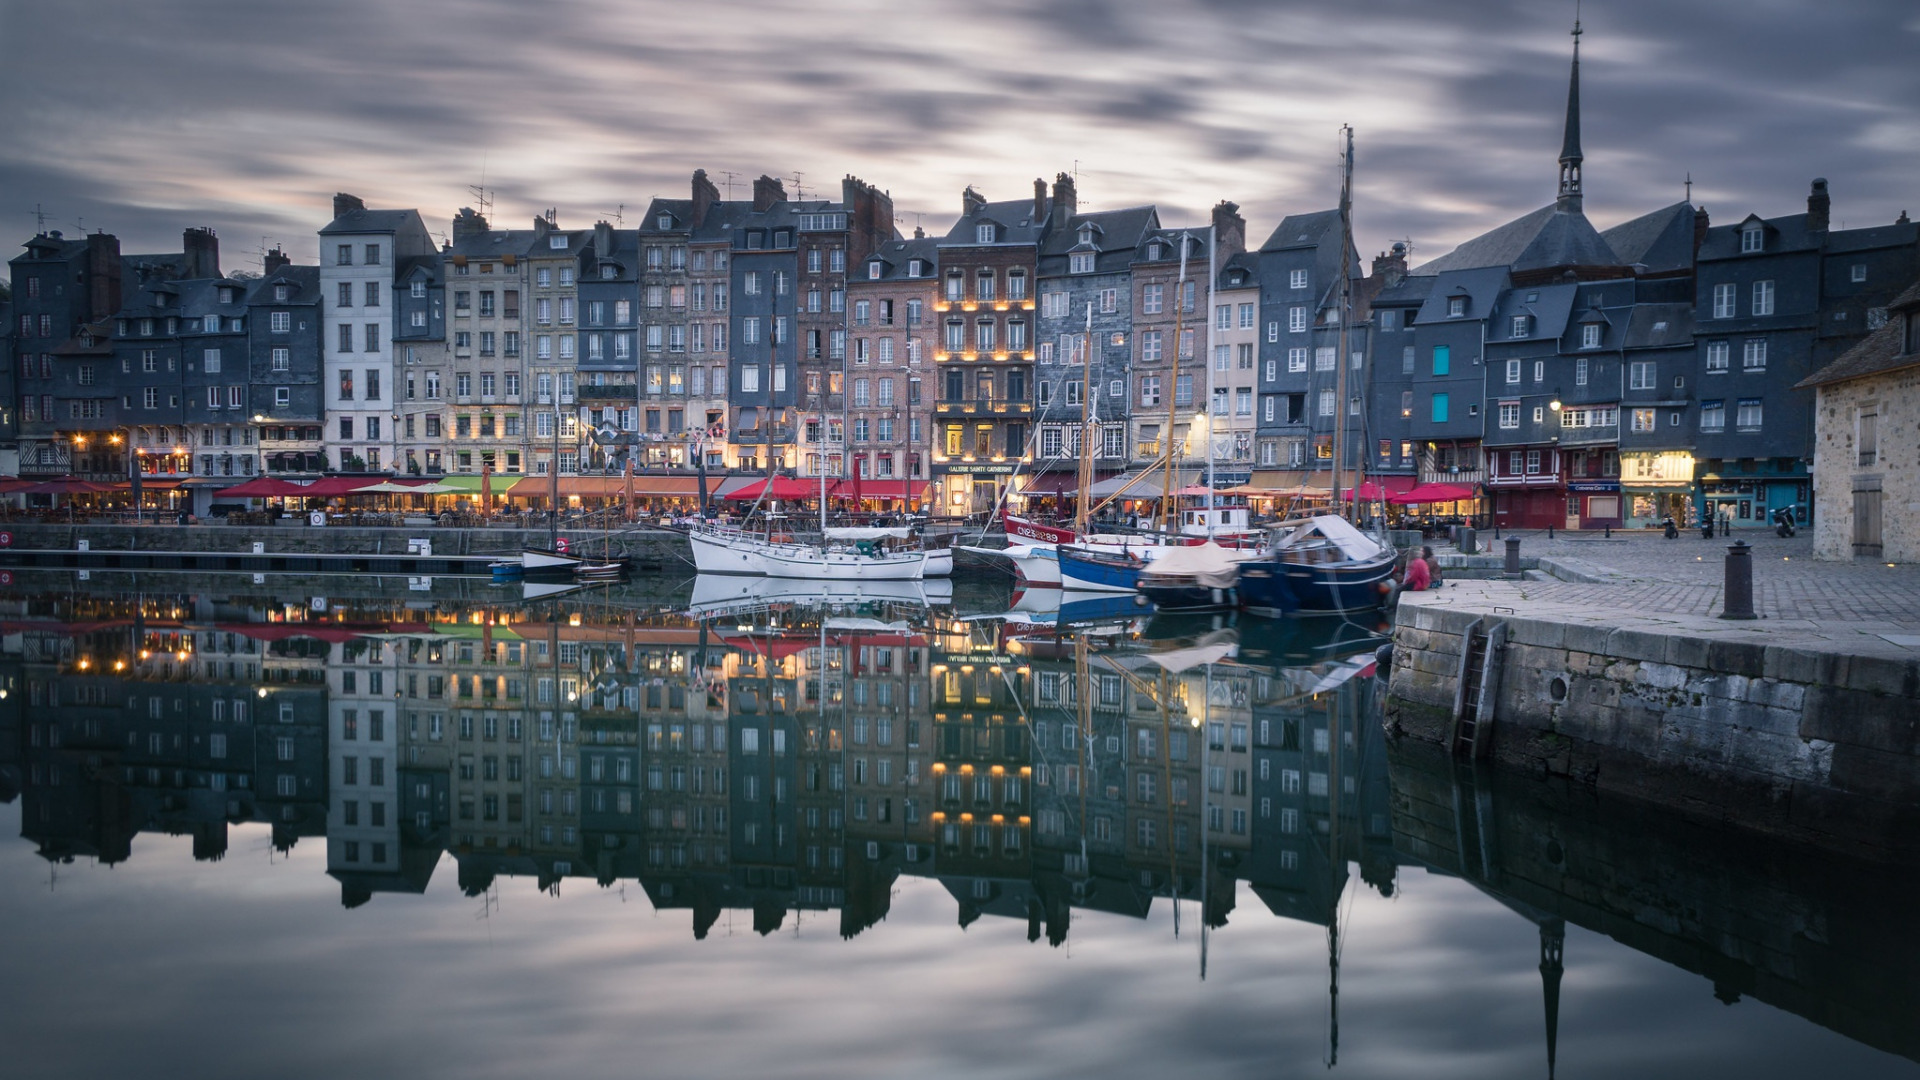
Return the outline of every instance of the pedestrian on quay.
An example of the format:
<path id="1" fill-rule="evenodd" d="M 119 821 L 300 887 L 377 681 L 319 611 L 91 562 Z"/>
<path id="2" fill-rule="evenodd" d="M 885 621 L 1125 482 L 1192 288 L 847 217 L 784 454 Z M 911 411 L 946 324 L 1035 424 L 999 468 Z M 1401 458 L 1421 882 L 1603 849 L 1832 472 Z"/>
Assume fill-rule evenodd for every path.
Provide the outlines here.
<path id="1" fill-rule="evenodd" d="M 1423 546 L 1419 560 L 1425 563 L 1429 580 L 1428 588 L 1437 588 L 1444 584 L 1437 559 L 1431 546 Z"/>

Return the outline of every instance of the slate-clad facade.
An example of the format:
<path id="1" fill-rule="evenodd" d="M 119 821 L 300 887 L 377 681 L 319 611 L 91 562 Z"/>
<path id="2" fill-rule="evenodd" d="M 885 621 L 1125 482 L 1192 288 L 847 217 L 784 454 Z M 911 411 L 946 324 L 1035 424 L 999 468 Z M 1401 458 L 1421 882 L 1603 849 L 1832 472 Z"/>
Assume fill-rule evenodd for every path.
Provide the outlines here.
<path id="1" fill-rule="evenodd" d="M 780 181 L 764 176 L 756 179 L 751 207 L 730 222 L 730 324 L 729 409 L 732 414 L 732 440 L 739 466 L 748 469 L 797 468 L 797 351 L 794 330 L 798 260 L 796 225 Z M 837 416 L 822 427 L 820 447 L 836 442 Z"/>

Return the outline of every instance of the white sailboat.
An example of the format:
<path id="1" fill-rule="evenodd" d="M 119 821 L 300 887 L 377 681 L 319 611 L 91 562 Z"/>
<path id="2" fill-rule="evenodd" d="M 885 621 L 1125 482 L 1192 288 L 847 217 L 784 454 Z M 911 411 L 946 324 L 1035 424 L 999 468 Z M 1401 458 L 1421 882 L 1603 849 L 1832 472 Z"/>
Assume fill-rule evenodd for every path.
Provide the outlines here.
<path id="1" fill-rule="evenodd" d="M 699 524 L 689 529 L 689 540 L 697 571 L 703 574 L 745 574 L 794 579 L 919 581 L 926 575 L 929 554 L 918 546 L 909 527 L 828 527 L 826 523 L 826 479 L 823 472 L 820 487 L 820 542 L 803 542 L 786 533 L 771 531 L 757 532 L 730 526 Z"/>

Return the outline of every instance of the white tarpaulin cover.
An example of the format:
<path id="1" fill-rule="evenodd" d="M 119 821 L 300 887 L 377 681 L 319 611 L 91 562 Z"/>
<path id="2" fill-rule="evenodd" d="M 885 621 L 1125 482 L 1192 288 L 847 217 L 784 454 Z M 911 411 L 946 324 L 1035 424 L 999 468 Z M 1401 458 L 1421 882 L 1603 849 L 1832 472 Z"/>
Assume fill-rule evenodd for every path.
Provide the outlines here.
<path id="1" fill-rule="evenodd" d="M 1191 575 L 1200 586 L 1208 588 L 1228 588 L 1236 583 L 1239 563 L 1255 554 L 1230 550 L 1216 543 L 1209 542 L 1199 545 L 1165 547 L 1142 572 L 1142 577 L 1155 579 Z"/>
<path id="2" fill-rule="evenodd" d="M 908 539 L 912 533 L 907 527 L 834 527 L 825 530 L 825 537 L 831 540 L 872 540 L 885 538 Z"/>
<path id="3" fill-rule="evenodd" d="M 1283 549 L 1298 546 L 1317 538 L 1324 538 L 1336 545 L 1349 560 L 1363 561 L 1377 557 L 1383 550 L 1380 545 L 1342 518 L 1334 515 L 1318 515 L 1289 532 L 1277 546 Z"/>

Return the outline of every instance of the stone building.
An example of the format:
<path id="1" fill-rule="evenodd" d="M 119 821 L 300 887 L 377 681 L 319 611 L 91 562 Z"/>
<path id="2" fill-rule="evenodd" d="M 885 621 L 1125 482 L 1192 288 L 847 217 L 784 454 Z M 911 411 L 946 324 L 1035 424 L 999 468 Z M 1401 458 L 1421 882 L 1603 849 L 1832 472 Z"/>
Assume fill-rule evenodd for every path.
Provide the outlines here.
<path id="1" fill-rule="evenodd" d="M 579 361 L 579 271 L 581 254 L 593 236 L 589 230 L 569 231 L 558 229 L 557 212 L 552 210 L 535 220 L 526 257 L 527 266 L 529 330 L 532 346 L 528 364 L 536 395 L 549 391 L 553 402 L 553 420 L 537 422 L 528 451 L 532 474 L 545 475 L 556 468 L 561 475 L 578 474 L 583 456 L 590 455 L 591 442 L 586 422 L 590 409 L 578 401 Z M 456 372 L 455 403 L 475 404 L 486 409 L 485 393 L 474 396 L 473 391 L 484 390 L 484 381 L 464 394 Z"/>
<path id="2" fill-rule="evenodd" d="M 857 452 L 848 439 L 854 433 L 841 427 L 851 422 L 854 357 L 849 348 L 847 297 L 848 266 L 860 264 L 884 243 L 895 239 L 891 196 L 852 176 L 842 178 L 841 201 L 809 200 L 788 203 L 797 246 L 794 309 L 795 347 L 798 365 L 801 454 L 800 466 L 806 473 L 851 476 L 849 454 Z"/>
<path id="3" fill-rule="evenodd" d="M 497 229 L 471 208 L 464 208 L 453 217 L 451 241 L 441 253 L 443 287 L 449 292 L 447 347 L 413 352 L 408 394 L 417 393 L 421 466 L 426 474 L 479 474 L 491 455 L 495 474 L 531 473 L 533 421 L 545 414 L 546 446 L 551 457 L 554 399 L 551 382 L 544 402 L 535 394 L 531 370 L 530 313 L 522 302 L 530 293 L 529 254 L 536 240 L 532 231 Z M 488 377 L 496 379 L 493 395 L 473 393 L 476 375 L 484 392 Z M 463 375 L 469 384 L 464 400 L 458 389 Z"/>
<path id="4" fill-rule="evenodd" d="M 1135 388 L 1132 372 L 1133 313 L 1132 262 L 1146 234 L 1160 227 L 1157 209 L 1149 206 L 1079 214 L 1075 181 L 1064 172 L 1056 178 L 1039 264 L 1040 297 L 1035 376 L 1037 421 L 1039 429 L 1034 487 L 1074 487 L 1082 426 L 1089 413 L 1100 421 L 1100 445 L 1093 447 L 1097 475 L 1114 476 L 1125 470 L 1134 453 L 1128 444 Z"/>
<path id="5" fill-rule="evenodd" d="M 379 471 L 393 465 L 394 435 L 392 428 L 394 377 L 392 299 L 400 262 L 434 253 L 435 247 L 417 210 L 369 210 L 357 196 L 338 193 L 333 200 L 334 218 L 320 230 L 322 291 L 325 296 L 327 452 L 331 465 L 343 471 Z"/>
<path id="6" fill-rule="evenodd" d="M 1216 475 L 1229 474 L 1233 483 L 1248 483 L 1255 465 L 1259 371 L 1260 304 L 1257 254 L 1245 251 L 1245 222 L 1234 203 L 1222 202 L 1213 209 L 1214 277 L 1211 288 L 1212 319 L 1209 332 L 1208 382 L 1213 386 L 1208 407 Z"/>
<path id="7" fill-rule="evenodd" d="M 1920 283 L 1915 283 L 1886 307 L 1885 322 L 1860 343 L 1798 384 L 1816 393 L 1814 417 L 1813 496 L 1820 510 L 1814 521 L 1815 557 L 1833 560 L 1859 558 L 1892 563 L 1920 561 L 1920 460 L 1916 460 L 1914 433 L 1920 430 Z"/>
<path id="8" fill-rule="evenodd" d="M 937 247 L 941 291 L 932 306 L 939 336 L 934 347 L 937 393 L 932 471 L 943 510 L 951 514 L 986 514 L 1002 501 L 1015 473 L 1032 460 L 1035 406 L 1035 288 L 1040 248 L 1050 226 L 1043 182 L 1036 180 L 1032 199 L 989 202 L 970 187 L 962 195 L 962 214 Z"/>
<path id="9" fill-rule="evenodd" d="M 261 473 L 290 479 L 315 477 L 325 469 L 322 384 L 324 346 L 321 286 L 318 266 L 294 266 L 278 248 L 267 253 L 261 279 L 254 283 L 248 299 L 247 329 L 249 344 L 249 417 L 257 426 Z M 153 473 L 165 458 L 164 454 L 141 455 L 142 475 Z M 158 447 L 167 441 L 140 444 Z"/>
<path id="10" fill-rule="evenodd" d="M 1156 229 L 1146 232 L 1135 249 L 1130 276 L 1132 319 L 1131 373 L 1135 411 L 1128 443 L 1135 468 L 1159 462 L 1171 438 L 1176 464 L 1204 457 L 1205 445 L 1189 441 L 1190 425 L 1207 410 L 1209 270 L 1212 260 L 1206 232 L 1188 229 Z M 1142 486 L 1157 495 L 1161 484 L 1156 480 Z M 1177 475 L 1172 482 L 1176 488 L 1182 485 Z"/>
<path id="11" fill-rule="evenodd" d="M 932 358 L 941 329 L 933 316 L 938 293 L 938 241 L 917 233 L 914 239 L 888 241 L 852 269 L 848 281 L 852 383 L 849 408 L 853 451 L 861 463 L 863 479 L 878 482 L 871 490 L 896 498 L 921 501 L 928 477 L 932 382 L 938 379 Z"/>

